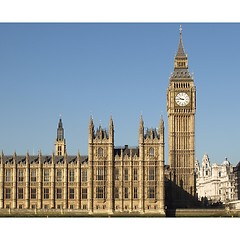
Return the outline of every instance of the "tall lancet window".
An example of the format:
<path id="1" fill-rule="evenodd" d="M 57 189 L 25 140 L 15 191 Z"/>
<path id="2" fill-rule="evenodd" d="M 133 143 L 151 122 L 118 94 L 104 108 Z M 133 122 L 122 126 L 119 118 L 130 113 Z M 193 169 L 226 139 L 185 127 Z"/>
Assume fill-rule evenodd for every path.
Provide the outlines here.
<path id="1" fill-rule="evenodd" d="M 149 150 L 149 155 L 150 157 L 154 157 L 154 149 L 151 147 Z"/>
<path id="2" fill-rule="evenodd" d="M 103 148 L 99 147 L 101 148 L 98 148 L 98 157 L 103 157 Z"/>

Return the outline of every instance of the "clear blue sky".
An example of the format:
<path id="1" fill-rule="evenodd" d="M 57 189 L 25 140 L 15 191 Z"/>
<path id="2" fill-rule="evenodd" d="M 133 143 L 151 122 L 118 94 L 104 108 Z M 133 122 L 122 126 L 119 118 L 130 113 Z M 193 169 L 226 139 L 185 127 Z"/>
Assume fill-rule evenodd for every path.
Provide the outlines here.
<path id="1" fill-rule="evenodd" d="M 173 63 L 179 40 L 179 23 L 110 23 L 42 24 L 38 23 L 14 24 L 1 23 L 0 28 L 0 80 L 1 84 L 0 101 L 0 148 L 7 154 L 12 154 L 16 150 L 17 154 L 26 154 L 27 149 L 31 155 L 41 149 L 43 154 L 51 154 L 54 149 L 57 126 L 60 114 L 62 115 L 68 154 L 77 154 L 78 148 L 82 154 L 87 155 L 88 133 L 89 118 L 92 113 L 96 128 L 101 123 L 103 127 L 108 127 L 111 114 L 115 127 L 115 146 L 122 145 L 138 146 L 138 131 L 140 115 L 142 113 L 146 127 L 158 127 L 161 113 L 165 119 L 166 165 L 167 163 L 167 126 L 166 93 L 170 74 L 173 70 Z M 237 164 L 240 160 L 239 147 L 240 125 L 239 95 L 240 81 L 239 69 L 240 43 L 240 24 L 183 23 L 183 44 L 188 55 L 190 72 L 194 72 L 194 77 L 197 90 L 196 135 L 196 159 L 201 160 L 204 153 L 208 152 L 211 162 L 222 163 L 227 156 L 232 164 Z"/>

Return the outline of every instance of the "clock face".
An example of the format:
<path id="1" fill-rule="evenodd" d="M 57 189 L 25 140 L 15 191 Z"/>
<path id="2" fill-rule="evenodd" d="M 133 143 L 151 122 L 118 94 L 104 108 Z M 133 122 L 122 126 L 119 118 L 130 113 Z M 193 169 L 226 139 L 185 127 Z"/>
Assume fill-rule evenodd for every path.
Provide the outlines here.
<path id="1" fill-rule="evenodd" d="M 175 98 L 176 102 L 179 106 L 185 106 L 190 102 L 190 98 L 189 97 L 186 93 L 182 92 L 181 92 L 177 94 Z"/>

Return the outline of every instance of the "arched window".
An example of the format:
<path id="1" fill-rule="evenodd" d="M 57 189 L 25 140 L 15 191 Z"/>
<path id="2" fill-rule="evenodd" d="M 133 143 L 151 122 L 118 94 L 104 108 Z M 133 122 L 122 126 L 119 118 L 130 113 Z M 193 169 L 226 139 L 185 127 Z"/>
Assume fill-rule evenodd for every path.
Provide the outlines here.
<path id="1" fill-rule="evenodd" d="M 58 146 L 58 154 L 59 156 L 62 155 L 62 147 L 60 146 Z"/>
<path id="2" fill-rule="evenodd" d="M 100 148 L 98 148 L 98 157 L 103 157 L 103 150 L 100 146 Z"/>
<path id="3" fill-rule="evenodd" d="M 154 156 L 154 150 L 155 149 L 151 148 L 149 150 L 149 156 L 152 157 Z"/>

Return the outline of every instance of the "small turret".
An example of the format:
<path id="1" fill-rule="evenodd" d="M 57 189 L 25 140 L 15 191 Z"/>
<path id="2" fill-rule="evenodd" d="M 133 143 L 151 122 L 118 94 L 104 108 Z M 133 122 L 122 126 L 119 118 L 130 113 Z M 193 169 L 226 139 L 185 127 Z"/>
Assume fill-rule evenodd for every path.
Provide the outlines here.
<path id="1" fill-rule="evenodd" d="M 89 141 L 92 142 L 93 141 L 94 131 L 94 125 L 93 121 L 92 116 L 90 116 L 89 127 Z"/>
<path id="2" fill-rule="evenodd" d="M 13 160 L 14 164 L 17 164 L 17 154 L 15 149 L 13 156 Z"/>
<path id="3" fill-rule="evenodd" d="M 77 157 L 79 160 L 81 155 L 80 154 L 80 150 L 78 149 Z"/>
<path id="4" fill-rule="evenodd" d="M 60 117 L 57 130 L 57 136 L 55 144 L 55 152 L 57 156 L 63 156 L 65 154 L 66 150 L 66 142 L 64 136 L 64 131 L 61 117 Z"/>
<path id="5" fill-rule="evenodd" d="M 114 140 L 114 126 L 112 116 L 110 117 L 109 130 L 109 139 L 113 144 Z"/>
<path id="6" fill-rule="evenodd" d="M 162 115 L 161 117 L 159 127 L 159 132 L 160 138 L 163 137 L 164 139 L 164 121 Z"/>
<path id="7" fill-rule="evenodd" d="M 60 118 L 59 120 L 57 132 L 57 139 L 55 140 L 60 141 L 64 140 L 64 131 L 62 123 L 62 119 Z"/>
<path id="8" fill-rule="evenodd" d="M 142 142 L 143 142 L 144 134 L 144 122 L 142 117 L 142 113 L 140 117 L 139 130 L 139 143 Z"/>
<path id="9" fill-rule="evenodd" d="M 109 130 L 114 130 L 114 128 L 112 116 L 110 116 Z"/>

